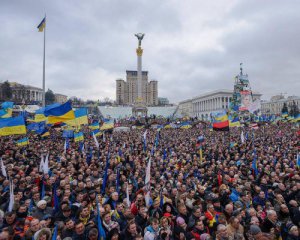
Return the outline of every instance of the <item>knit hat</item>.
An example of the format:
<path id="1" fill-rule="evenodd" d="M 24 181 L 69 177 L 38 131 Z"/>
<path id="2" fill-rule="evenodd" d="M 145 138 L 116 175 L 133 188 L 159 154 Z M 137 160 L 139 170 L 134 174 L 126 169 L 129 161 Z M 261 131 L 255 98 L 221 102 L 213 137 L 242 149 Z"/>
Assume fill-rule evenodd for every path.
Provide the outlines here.
<path id="1" fill-rule="evenodd" d="M 45 200 L 41 200 L 37 203 L 37 207 L 39 207 L 44 204 L 48 204 L 47 203 Z"/>
<path id="2" fill-rule="evenodd" d="M 178 217 L 176 220 L 177 224 L 180 225 L 184 223 L 185 223 L 185 221 L 182 217 Z"/>
<path id="3" fill-rule="evenodd" d="M 255 225 L 251 225 L 250 227 L 250 231 L 252 235 L 256 235 L 261 232 L 261 230 L 259 226 Z"/>
<path id="4" fill-rule="evenodd" d="M 200 235 L 200 240 L 206 240 L 208 236 L 209 238 L 210 235 L 206 233 Z"/>

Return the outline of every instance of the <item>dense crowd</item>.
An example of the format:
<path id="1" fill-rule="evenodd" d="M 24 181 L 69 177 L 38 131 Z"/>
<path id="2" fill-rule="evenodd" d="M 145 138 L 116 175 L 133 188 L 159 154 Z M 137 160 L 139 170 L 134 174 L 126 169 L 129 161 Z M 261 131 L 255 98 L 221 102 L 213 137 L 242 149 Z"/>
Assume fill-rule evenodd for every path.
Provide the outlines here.
<path id="1" fill-rule="evenodd" d="M 128 132 L 105 132 L 103 137 L 98 135 L 99 149 L 86 127 L 83 145 L 71 140 L 68 149 L 64 152 L 65 140 L 60 129 L 51 129 L 49 137 L 43 138 L 34 134 L 29 134 L 29 146 L 19 147 L 15 144 L 16 137 L 0 137 L 0 154 L 7 173 L 7 178 L 0 174 L 0 240 L 17 239 L 50 240 L 54 234 L 56 239 L 97 240 L 100 236 L 104 239 L 140 239 L 151 240 L 174 239 L 217 240 L 250 239 L 299 239 L 300 215 L 299 205 L 300 195 L 300 178 L 297 156 L 299 149 L 299 128 L 289 123 L 267 124 L 261 126 L 256 131 L 249 128 L 233 128 L 228 132 L 216 132 L 200 123 L 188 129 L 147 129 L 146 142 L 143 136 L 146 129 L 133 129 Z M 49 170 L 46 174 L 40 169 L 41 157 L 49 154 Z M 10 199 L 10 180 L 14 187 L 14 203 L 12 211 L 8 211 Z M 150 184 L 145 184 L 147 165 L 151 158 Z M 145 196 L 150 192 L 150 199 Z M 245 139 L 241 141 L 241 133 Z"/>

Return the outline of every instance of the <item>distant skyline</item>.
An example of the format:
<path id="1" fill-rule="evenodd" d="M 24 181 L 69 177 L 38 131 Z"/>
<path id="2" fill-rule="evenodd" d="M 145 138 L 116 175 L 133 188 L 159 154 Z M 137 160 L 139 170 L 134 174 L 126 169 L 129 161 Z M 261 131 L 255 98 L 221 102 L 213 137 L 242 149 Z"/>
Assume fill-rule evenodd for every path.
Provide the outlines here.
<path id="1" fill-rule="evenodd" d="M 143 70 L 149 71 L 149 79 L 158 80 L 158 97 L 166 97 L 174 103 L 217 89 L 233 89 L 234 78 L 239 72 L 239 65 L 242 61 L 244 72 L 248 74 L 252 90 L 263 94 L 262 99 L 268 99 L 273 95 L 284 93 L 288 95 L 300 95 L 300 69 L 297 65 L 300 61 L 300 17 L 299 13 L 300 1 L 218 0 L 211 2 L 200 0 L 183 1 L 175 0 L 158 1 L 134 0 L 97 0 L 85 1 L 73 0 L 59 1 L 33 0 L 23 1 L 12 0 L 0 2 L 1 35 L 0 40 L 0 81 L 9 80 L 42 88 L 43 33 L 38 32 L 37 26 L 47 13 L 46 32 L 46 86 L 55 92 L 92 100 L 108 98 L 115 99 L 115 79 L 126 77 L 126 70 L 136 70 L 136 48 L 138 43 L 134 34 L 140 32 L 146 33 L 141 46 L 144 50 L 143 59 Z"/>

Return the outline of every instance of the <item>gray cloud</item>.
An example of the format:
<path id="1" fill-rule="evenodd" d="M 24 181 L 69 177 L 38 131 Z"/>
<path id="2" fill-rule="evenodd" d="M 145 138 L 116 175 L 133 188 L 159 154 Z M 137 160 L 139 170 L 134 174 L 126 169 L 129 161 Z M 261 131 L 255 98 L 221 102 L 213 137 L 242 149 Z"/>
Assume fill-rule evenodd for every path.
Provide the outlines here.
<path id="1" fill-rule="evenodd" d="M 296 1 L 266 1 L 252 0 L 245 1 L 217 0 L 213 2 L 191 0 L 187 2 L 177 0 L 161 1 L 108 0 L 74 1 L 40 1 L 34 0 L 22 1 L 13 0 L 0 2 L 1 35 L 0 40 L 0 80 L 16 81 L 41 87 L 42 68 L 43 34 L 37 32 L 36 27 L 47 11 L 46 86 L 57 92 L 86 99 L 100 99 L 106 97 L 115 98 L 115 78 L 125 78 L 125 69 L 136 69 L 136 59 L 135 50 L 137 41 L 132 34 L 139 32 L 146 32 L 143 44 L 144 51 L 143 68 L 149 71 L 150 78 L 159 80 L 159 95 L 167 97 L 174 102 L 195 96 L 207 91 L 222 88 L 233 89 L 233 79 L 239 70 L 239 63 L 244 61 L 244 67 L 249 76 L 253 90 L 265 94 L 265 98 L 280 92 L 287 92 L 291 94 L 298 94 L 300 87 L 299 75 L 300 71 L 296 65 L 300 59 L 299 37 L 300 17 L 297 12 L 300 4 Z"/>

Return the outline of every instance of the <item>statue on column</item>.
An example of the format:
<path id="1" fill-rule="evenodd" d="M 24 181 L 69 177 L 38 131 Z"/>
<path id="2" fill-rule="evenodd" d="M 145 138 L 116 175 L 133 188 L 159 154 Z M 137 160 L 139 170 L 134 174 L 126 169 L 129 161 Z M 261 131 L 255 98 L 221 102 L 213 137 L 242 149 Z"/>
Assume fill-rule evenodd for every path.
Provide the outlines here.
<path id="1" fill-rule="evenodd" d="M 138 46 L 139 47 L 141 47 L 141 43 L 143 38 L 145 34 L 143 33 L 138 33 L 134 35 L 138 38 L 139 43 Z"/>

